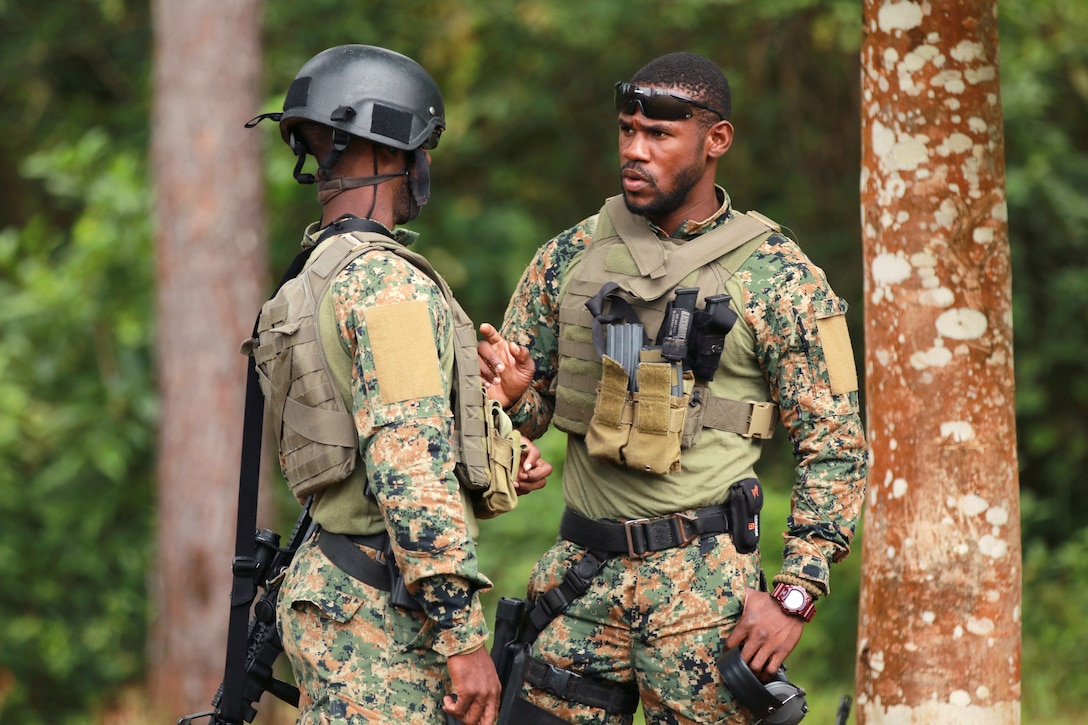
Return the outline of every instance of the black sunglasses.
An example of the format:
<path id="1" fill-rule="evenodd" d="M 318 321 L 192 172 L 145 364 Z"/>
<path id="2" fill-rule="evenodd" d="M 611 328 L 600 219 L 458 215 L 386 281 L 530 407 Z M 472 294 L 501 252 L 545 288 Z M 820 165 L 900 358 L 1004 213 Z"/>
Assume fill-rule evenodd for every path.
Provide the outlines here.
<path id="1" fill-rule="evenodd" d="M 664 90 L 641 87 L 630 83 L 618 82 L 615 86 L 615 105 L 617 111 L 627 114 L 633 114 L 637 107 L 647 118 L 659 120 L 676 120 L 687 119 L 693 116 L 692 106 L 715 113 L 722 120 L 726 120 L 725 115 L 710 106 L 690 98 Z"/>

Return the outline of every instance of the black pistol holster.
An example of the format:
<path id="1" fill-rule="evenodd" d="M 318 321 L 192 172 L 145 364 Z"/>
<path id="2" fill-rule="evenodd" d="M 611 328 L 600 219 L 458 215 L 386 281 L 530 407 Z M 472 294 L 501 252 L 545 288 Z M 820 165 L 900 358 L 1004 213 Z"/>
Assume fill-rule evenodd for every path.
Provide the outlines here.
<path id="1" fill-rule="evenodd" d="M 611 713 L 634 713 L 638 704 L 638 690 L 559 668 L 532 657 L 530 653 L 532 644 L 543 629 L 575 600 L 587 591 L 592 581 L 600 572 L 610 558 L 609 553 L 587 550 L 583 556 L 570 567 L 559 585 L 543 593 L 531 604 L 522 599 L 503 598 L 497 607 L 495 638 L 491 654 L 503 688 L 498 725 L 563 725 L 565 721 L 521 697 L 521 685 L 527 681 L 532 685 L 558 697 L 605 710 Z"/>

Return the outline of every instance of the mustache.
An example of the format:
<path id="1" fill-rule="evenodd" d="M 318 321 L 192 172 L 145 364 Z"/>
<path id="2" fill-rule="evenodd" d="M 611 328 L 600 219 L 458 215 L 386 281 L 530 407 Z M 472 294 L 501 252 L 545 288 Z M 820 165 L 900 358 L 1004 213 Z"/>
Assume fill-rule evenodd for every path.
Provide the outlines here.
<path id="1" fill-rule="evenodd" d="M 635 177 L 652 185 L 656 186 L 656 179 L 654 175 L 633 161 L 629 161 L 621 166 L 621 176 Z"/>

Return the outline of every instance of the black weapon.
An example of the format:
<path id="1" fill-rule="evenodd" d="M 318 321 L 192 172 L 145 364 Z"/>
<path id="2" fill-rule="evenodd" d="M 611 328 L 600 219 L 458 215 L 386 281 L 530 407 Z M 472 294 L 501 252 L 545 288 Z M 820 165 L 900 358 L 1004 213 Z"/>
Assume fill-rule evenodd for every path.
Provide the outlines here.
<path id="1" fill-rule="evenodd" d="M 211 717 L 210 725 L 241 725 L 242 719 L 251 723 L 256 714 L 255 704 L 266 689 L 282 700 L 298 706 L 298 690 L 291 685 L 277 681 L 271 675 L 272 666 L 282 650 L 275 624 L 275 607 L 279 584 L 278 576 L 290 563 L 299 546 L 309 533 L 311 526 L 308 501 L 300 516 L 286 548 L 279 548 L 279 535 L 267 530 L 258 531 L 254 541 L 249 533 L 256 530 L 257 507 L 263 435 L 264 399 L 251 346 L 257 343 L 259 316 L 254 324 L 251 338 L 242 349 L 248 351 L 248 358 L 235 539 L 235 554 L 232 564 L 233 581 L 232 585 L 224 677 L 213 701 L 213 710 L 179 718 L 178 725 L 190 725 L 195 718 Z M 315 247 L 311 246 L 304 249 L 296 256 L 277 286 L 277 291 L 288 281 L 300 273 Z M 266 592 L 254 606 L 258 586 Z"/>
<path id="2" fill-rule="evenodd" d="M 524 628 L 524 620 L 527 609 L 527 603 L 524 599 L 501 597 L 496 609 L 496 622 L 491 656 L 504 691 L 507 689 L 513 657 L 518 647 L 520 638 Z M 521 683 L 514 683 L 515 687 Z"/>
<path id="3" fill-rule="evenodd" d="M 233 698 L 234 711 L 241 712 L 245 722 L 252 722 L 256 715 L 256 704 L 266 690 L 282 701 L 297 707 L 299 700 L 299 691 L 297 687 L 274 677 L 273 667 L 283 650 L 276 624 L 276 603 L 281 582 L 281 575 L 290 564 L 301 543 L 307 538 L 312 528 L 308 505 L 300 514 L 286 546 L 280 547 L 280 535 L 267 529 L 257 531 L 255 557 L 246 563 L 236 558 L 234 564 L 236 576 L 241 568 L 252 567 L 252 579 L 264 592 L 253 606 L 246 645 L 244 676 L 240 678 L 240 691 L 225 694 L 227 678 L 226 674 L 212 702 L 213 710 L 181 717 L 176 725 L 192 725 L 193 720 L 209 717 L 209 725 L 241 725 L 238 721 L 223 715 L 224 705 L 228 698 Z"/>
<path id="4" fill-rule="evenodd" d="M 494 638 L 491 655 L 502 686 L 502 695 L 498 725 L 508 725 L 512 721 L 515 702 L 519 697 L 528 661 L 528 653 L 529 643 L 523 640 L 529 607 L 524 599 L 502 597 L 497 605 Z"/>
<path id="5" fill-rule="evenodd" d="M 668 307 L 659 336 L 661 343 L 661 354 L 667 360 L 675 362 L 683 361 L 687 354 L 689 334 L 699 290 L 698 288 L 683 288 L 676 290 L 674 298 Z"/>
<path id="6" fill-rule="evenodd" d="M 837 725 L 846 725 L 849 715 L 852 703 L 852 699 L 850 695 L 843 695 L 840 701 L 837 713 Z"/>
<path id="7" fill-rule="evenodd" d="M 716 294 L 705 298 L 705 308 L 694 312 L 693 331 L 686 361 L 697 380 L 710 382 L 714 376 L 724 349 L 725 338 L 739 317 L 729 308 L 730 296 L 725 294 Z"/>

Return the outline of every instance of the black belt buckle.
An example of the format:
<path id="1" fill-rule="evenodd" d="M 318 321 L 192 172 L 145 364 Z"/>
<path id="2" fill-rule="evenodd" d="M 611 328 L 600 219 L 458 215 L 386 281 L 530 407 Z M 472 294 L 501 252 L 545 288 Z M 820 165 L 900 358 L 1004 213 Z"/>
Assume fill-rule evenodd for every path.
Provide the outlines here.
<path id="1" fill-rule="evenodd" d="M 546 669 L 538 687 L 562 699 L 570 700 L 577 689 L 578 682 L 581 678 L 575 673 L 555 666 L 545 662 Z"/>
<path id="2" fill-rule="evenodd" d="M 685 513 L 676 513 L 666 517 L 656 518 L 641 518 L 623 522 L 627 545 L 627 554 L 633 558 L 644 558 L 650 553 L 676 547 L 685 547 L 692 543 L 698 535 L 697 531 L 689 534 L 685 527 L 685 523 L 695 524 L 696 516 Z M 652 527 L 659 524 L 671 524 L 669 541 L 655 541 Z M 642 535 L 645 545 L 640 552 L 636 547 L 635 537 L 633 533 L 637 526 L 644 531 L 650 531 L 650 535 Z"/>

